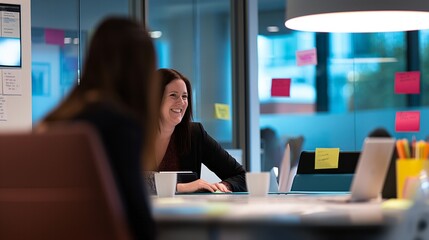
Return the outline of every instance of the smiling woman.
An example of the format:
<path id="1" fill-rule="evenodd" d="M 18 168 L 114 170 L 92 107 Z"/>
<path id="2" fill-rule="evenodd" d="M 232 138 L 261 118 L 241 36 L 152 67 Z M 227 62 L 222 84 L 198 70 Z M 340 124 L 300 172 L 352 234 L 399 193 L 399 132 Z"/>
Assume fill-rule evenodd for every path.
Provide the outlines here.
<path id="1" fill-rule="evenodd" d="M 160 103 L 161 103 L 160 111 L 159 128 L 155 144 L 155 159 L 153 168 L 157 171 L 188 171 L 193 172 L 197 175 L 197 180 L 190 180 L 190 182 L 179 182 L 177 185 L 177 192 L 187 192 L 206 191 L 211 192 L 220 191 L 224 192 L 239 191 L 246 191 L 245 176 L 245 171 L 241 165 L 230 155 L 210 136 L 209 136 L 200 123 L 192 122 L 192 90 L 190 82 L 187 78 L 177 71 L 172 69 L 159 69 L 158 72 L 162 82 Z M 210 183 L 200 179 L 202 162 L 223 181 L 216 183 Z M 146 178 L 149 186 L 155 193 L 155 187 L 150 176 Z"/>
<path id="2" fill-rule="evenodd" d="M 164 91 L 164 95 L 162 99 L 161 106 L 162 106 L 161 113 L 162 117 L 161 118 L 161 124 L 168 128 L 173 128 L 174 130 L 175 125 L 179 124 L 181 121 L 188 106 L 188 96 L 187 89 L 186 85 L 184 81 L 177 78 L 167 85 Z"/>

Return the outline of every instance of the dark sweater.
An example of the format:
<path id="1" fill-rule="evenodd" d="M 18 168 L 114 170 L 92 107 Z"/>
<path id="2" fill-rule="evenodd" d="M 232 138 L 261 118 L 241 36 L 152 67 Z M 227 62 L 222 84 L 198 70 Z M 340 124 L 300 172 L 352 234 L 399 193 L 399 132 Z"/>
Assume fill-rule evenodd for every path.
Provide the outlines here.
<path id="1" fill-rule="evenodd" d="M 99 103 L 90 105 L 83 111 L 75 117 L 75 120 L 82 120 L 90 123 L 97 131 L 103 143 L 111 165 L 112 171 L 118 187 L 132 235 L 137 239 L 155 239 L 155 223 L 152 217 L 146 192 L 145 187 L 142 181 L 141 171 L 141 154 L 143 141 L 142 134 L 142 125 L 129 116 L 114 110 L 108 105 Z"/>

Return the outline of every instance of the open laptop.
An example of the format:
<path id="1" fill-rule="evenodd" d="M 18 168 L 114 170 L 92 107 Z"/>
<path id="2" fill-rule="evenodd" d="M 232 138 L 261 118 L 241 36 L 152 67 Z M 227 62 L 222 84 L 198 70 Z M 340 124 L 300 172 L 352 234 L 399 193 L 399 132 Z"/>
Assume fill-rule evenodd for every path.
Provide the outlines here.
<path id="1" fill-rule="evenodd" d="M 350 192 L 351 192 L 350 201 L 367 201 L 376 198 L 380 196 L 394 149 L 395 143 L 395 138 L 376 138 L 366 138 L 364 142 L 364 146 L 358 162 L 354 178 L 353 179 Z"/>
<path id="2" fill-rule="evenodd" d="M 359 159 L 350 189 L 350 195 L 347 195 L 346 198 L 336 198 L 328 197 L 324 200 L 344 202 L 358 202 L 369 201 L 381 197 L 381 193 L 387 172 L 394 150 L 395 142 L 395 138 L 365 138 L 363 149 L 360 155 Z"/>

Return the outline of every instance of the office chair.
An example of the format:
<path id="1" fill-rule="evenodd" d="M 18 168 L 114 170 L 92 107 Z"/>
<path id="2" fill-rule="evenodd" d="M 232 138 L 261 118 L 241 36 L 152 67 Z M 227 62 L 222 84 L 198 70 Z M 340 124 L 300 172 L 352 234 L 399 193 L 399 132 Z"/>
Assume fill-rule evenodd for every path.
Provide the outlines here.
<path id="1" fill-rule="evenodd" d="M 79 124 L 55 126 L 42 133 L 12 133 L 0 134 L 0 239 L 56 239 L 69 240 L 82 239 L 129 239 L 129 232 L 120 200 L 104 150 L 96 134 L 89 125 Z"/>

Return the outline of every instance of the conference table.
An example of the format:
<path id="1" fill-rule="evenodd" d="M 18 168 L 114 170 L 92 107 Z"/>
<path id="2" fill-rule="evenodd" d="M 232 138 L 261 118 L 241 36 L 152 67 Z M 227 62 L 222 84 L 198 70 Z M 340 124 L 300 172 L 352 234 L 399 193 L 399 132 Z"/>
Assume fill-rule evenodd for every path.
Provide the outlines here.
<path id="1" fill-rule="evenodd" d="M 205 193 L 203 194 L 186 194 L 176 195 L 172 198 L 160 198 L 152 196 L 152 203 L 153 215 L 157 223 L 159 239 L 285 239 L 301 239 L 305 240 L 322 239 L 384 239 L 388 240 L 429 239 L 429 234 L 426 230 L 428 212 L 426 204 L 413 204 L 409 202 L 376 201 L 352 203 L 339 200 L 345 198 L 348 194 L 311 194 L 305 193 L 283 194 L 275 193 L 262 197 L 253 197 L 245 193 L 225 194 Z"/>

